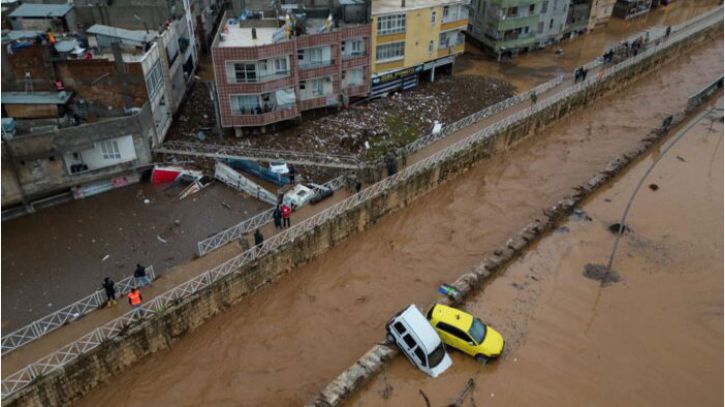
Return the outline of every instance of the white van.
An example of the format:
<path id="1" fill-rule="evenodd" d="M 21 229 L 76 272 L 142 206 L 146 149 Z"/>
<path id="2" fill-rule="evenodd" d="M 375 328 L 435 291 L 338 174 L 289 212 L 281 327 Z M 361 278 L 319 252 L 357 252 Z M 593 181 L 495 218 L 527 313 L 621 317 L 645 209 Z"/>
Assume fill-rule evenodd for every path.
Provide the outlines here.
<path id="1" fill-rule="evenodd" d="M 446 370 L 452 363 L 439 336 L 427 320 L 414 304 L 412 304 L 389 321 L 386 326 L 388 341 L 397 345 L 414 365 L 427 374 L 435 378 Z"/>

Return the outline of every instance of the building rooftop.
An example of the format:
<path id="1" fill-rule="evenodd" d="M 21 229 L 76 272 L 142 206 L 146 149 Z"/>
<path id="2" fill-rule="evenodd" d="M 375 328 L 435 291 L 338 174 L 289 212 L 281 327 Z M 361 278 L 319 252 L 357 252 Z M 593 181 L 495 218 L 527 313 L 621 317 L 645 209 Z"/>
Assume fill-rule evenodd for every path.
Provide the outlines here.
<path id="1" fill-rule="evenodd" d="M 6 31 L 2 33 L 2 41 L 9 41 L 25 39 L 35 39 L 38 35 L 43 33 L 40 31 L 14 30 L 9 30 L 11 31 Z"/>
<path id="2" fill-rule="evenodd" d="M 143 44 L 152 40 L 156 37 L 156 33 L 147 33 L 143 30 L 131 30 L 99 24 L 95 24 L 86 30 L 86 34 L 92 34 L 97 36 L 101 36 L 120 39 L 129 42 Z"/>
<path id="3" fill-rule="evenodd" d="M 229 24 L 228 21 L 222 33 L 224 40 L 218 42 L 218 47 L 249 47 L 273 44 L 274 43 L 273 36 L 281 29 L 270 27 L 257 27 L 256 32 L 257 40 L 252 39 L 252 27 L 240 27 L 236 24 Z"/>
<path id="4" fill-rule="evenodd" d="M 12 18 L 57 18 L 65 16 L 72 8 L 72 6 L 67 4 L 22 4 L 9 15 Z"/>
<path id="5" fill-rule="evenodd" d="M 372 2 L 372 9 L 371 11 L 372 15 L 395 13 L 400 13 L 411 10 L 430 7 L 457 4 L 468 4 L 471 2 L 467 0 L 405 0 L 405 7 L 401 7 L 402 3 L 402 0 L 376 0 Z"/>
<path id="6" fill-rule="evenodd" d="M 51 105 L 66 104 L 72 95 L 72 93 L 63 91 L 64 92 L 35 92 L 31 93 L 21 92 L 2 92 L 0 98 L 1 104 L 14 104 L 37 105 Z"/>

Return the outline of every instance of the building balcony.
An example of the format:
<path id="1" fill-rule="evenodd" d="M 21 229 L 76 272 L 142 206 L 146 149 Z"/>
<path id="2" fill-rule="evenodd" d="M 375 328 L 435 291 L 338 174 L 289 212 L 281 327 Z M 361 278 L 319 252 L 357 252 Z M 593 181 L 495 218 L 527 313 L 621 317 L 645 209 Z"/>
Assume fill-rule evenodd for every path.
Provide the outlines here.
<path id="1" fill-rule="evenodd" d="M 538 24 L 540 17 L 534 14 L 535 15 L 519 16 L 514 16 L 502 17 L 491 20 L 494 24 L 495 29 L 499 31 L 506 31 L 519 28 L 525 27 L 529 27 L 533 30 Z"/>
<path id="2" fill-rule="evenodd" d="M 342 59 L 346 61 L 349 60 L 359 58 L 363 58 L 367 56 L 365 52 L 363 51 L 358 51 L 360 52 L 355 52 L 345 53 L 342 55 Z"/>
<path id="3" fill-rule="evenodd" d="M 293 75 L 286 75 L 288 76 L 283 76 L 276 79 L 271 79 L 267 81 L 259 82 L 251 82 L 235 84 L 229 84 L 228 87 L 230 93 L 242 93 L 257 94 L 275 90 L 280 88 L 293 87 L 295 83 Z"/>
<path id="4" fill-rule="evenodd" d="M 249 77 L 242 79 L 237 80 L 234 84 L 242 84 L 259 83 L 263 83 L 280 79 L 290 76 L 290 70 L 280 71 L 274 73 L 262 75 L 254 75 L 253 77 Z"/>
<path id="5" fill-rule="evenodd" d="M 295 104 L 289 104 L 285 105 L 280 105 L 274 110 L 268 112 L 240 114 L 235 114 L 231 117 L 224 124 L 225 127 L 236 126 L 263 126 L 277 122 L 291 119 L 299 116 L 299 111 Z"/>
<path id="6" fill-rule="evenodd" d="M 534 4 L 541 4 L 544 0 L 491 0 L 491 4 L 495 4 L 501 8 L 508 8 L 513 7 L 526 6 Z"/>
<path id="7" fill-rule="evenodd" d="M 483 38 L 483 43 L 495 51 L 496 53 L 501 51 L 528 47 L 532 45 L 536 42 L 536 37 L 535 33 L 527 33 L 529 34 L 520 35 L 515 38 L 494 39 L 488 36 L 488 35 Z"/>
<path id="8" fill-rule="evenodd" d="M 338 97 L 335 93 L 330 93 L 330 94 L 322 96 L 303 99 L 299 102 L 299 107 L 300 111 L 304 111 L 312 109 L 324 107 L 329 106 L 336 106 L 338 103 Z"/>
<path id="9" fill-rule="evenodd" d="M 335 61 L 333 58 L 328 60 L 318 61 L 300 61 L 298 64 L 298 68 L 301 70 L 305 70 L 322 68 L 334 65 Z"/>

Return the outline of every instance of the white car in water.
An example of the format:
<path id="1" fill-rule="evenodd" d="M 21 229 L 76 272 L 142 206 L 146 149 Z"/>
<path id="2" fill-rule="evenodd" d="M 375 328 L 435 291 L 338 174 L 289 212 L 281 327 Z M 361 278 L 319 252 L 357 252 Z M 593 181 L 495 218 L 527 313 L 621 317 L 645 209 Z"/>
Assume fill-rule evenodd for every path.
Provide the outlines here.
<path id="1" fill-rule="evenodd" d="M 450 367 L 452 361 L 446 351 L 443 343 L 438 334 L 414 304 L 394 316 L 386 325 L 388 342 L 396 344 L 413 364 L 425 373 L 434 378 L 441 374 Z"/>

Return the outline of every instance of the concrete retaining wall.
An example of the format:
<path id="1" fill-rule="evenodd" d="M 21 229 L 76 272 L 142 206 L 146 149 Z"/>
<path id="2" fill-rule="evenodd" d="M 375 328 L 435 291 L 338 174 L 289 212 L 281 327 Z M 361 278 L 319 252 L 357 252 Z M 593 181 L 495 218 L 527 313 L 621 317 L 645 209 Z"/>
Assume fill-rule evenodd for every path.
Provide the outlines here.
<path id="1" fill-rule="evenodd" d="M 386 192 L 328 221 L 292 243 L 185 299 L 159 316 L 130 327 L 124 335 L 110 340 L 87 354 L 67 364 L 65 368 L 39 378 L 33 383 L 4 401 L 5 406 L 43 406 L 66 405 L 88 393 L 93 388 L 147 355 L 168 347 L 179 338 L 203 324 L 208 319 L 236 303 L 261 286 L 276 280 L 294 268 L 311 260 L 342 241 L 365 230 L 387 214 L 402 208 L 447 180 L 467 170 L 480 160 L 507 149 L 523 138 L 537 134 L 544 126 L 591 102 L 606 92 L 619 88 L 665 61 L 721 32 L 721 24 L 701 32 L 647 59 L 604 82 L 593 85 L 558 102 L 548 108 L 512 125 L 469 149 L 456 154 L 396 185 Z M 333 390 L 326 390 L 319 403 L 336 403 L 379 368 L 382 362 L 393 354 L 389 348 L 373 349 L 357 365 L 359 370 L 346 372 L 348 379 L 331 384 Z M 489 274 L 489 269 L 494 270 L 526 245 L 527 240 L 511 240 L 501 255 L 491 259 L 477 272 L 468 273 L 458 284 L 464 293 L 469 291 L 464 284 L 474 286 Z M 574 201 L 556 206 L 552 213 L 560 216 L 575 205 Z M 534 238 L 540 232 L 532 228 L 528 233 Z"/>

